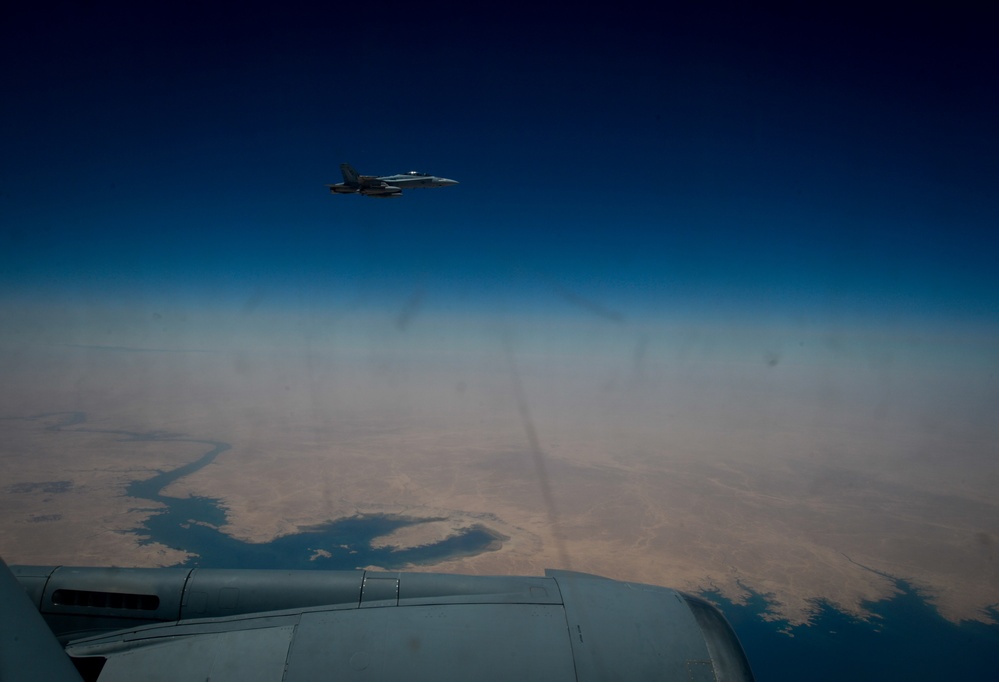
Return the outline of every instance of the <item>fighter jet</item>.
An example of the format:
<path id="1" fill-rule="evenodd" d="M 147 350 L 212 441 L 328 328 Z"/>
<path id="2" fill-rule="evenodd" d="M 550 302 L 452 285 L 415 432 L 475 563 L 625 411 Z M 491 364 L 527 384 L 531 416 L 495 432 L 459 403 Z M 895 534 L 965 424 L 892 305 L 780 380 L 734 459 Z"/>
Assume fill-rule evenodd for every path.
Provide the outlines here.
<path id="1" fill-rule="evenodd" d="M 375 176 L 359 175 L 355 169 L 345 162 L 340 166 L 344 181 L 336 184 L 327 185 L 332 194 L 350 194 L 359 193 L 366 196 L 384 198 L 401 196 L 402 190 L 410 188 L 443 187 L 458 184 L 457 181 L 416 171 L 410 171 L 406 173 L 384 176 Z"/>

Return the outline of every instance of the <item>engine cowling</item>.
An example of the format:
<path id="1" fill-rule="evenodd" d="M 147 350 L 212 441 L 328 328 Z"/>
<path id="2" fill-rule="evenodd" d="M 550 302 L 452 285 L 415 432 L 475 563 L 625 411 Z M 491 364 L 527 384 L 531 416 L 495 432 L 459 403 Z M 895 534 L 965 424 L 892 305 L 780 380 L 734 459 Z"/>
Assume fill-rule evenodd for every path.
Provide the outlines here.
<path id="1" fill-rule="evenodd" d="M 468 576 L 426 573 L 164 568 L 158 569 L 16 566 L 9 573 L 0 561 L 0 604 L 20 598 L 21 608 L 15 615 L 0 609 L 0 645 L 18 641 L 17 646 L 0 647 L 0 673 L 14 682 L 75 679 L 56 670 L 21 671 L 33 660 L 66 660 L 59 643 L 89 679 L 130 681 L 149 677 L 237 682 L 249 679 L 300 682 L 317 679 L 397 679 L 402 680 L 485 679 L 560 682 L 663 679 L 714 682 L 752 682 L 753 676 L 737 638 L 722 615 L 706 601 L 671 589 L 563 571 L 546 571 L 545 576 Z"/>

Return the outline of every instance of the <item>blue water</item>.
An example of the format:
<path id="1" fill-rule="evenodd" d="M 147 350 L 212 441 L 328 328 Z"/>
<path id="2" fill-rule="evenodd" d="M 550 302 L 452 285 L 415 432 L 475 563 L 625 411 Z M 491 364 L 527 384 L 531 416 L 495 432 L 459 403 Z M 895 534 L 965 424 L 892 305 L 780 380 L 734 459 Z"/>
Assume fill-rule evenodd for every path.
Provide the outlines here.
<path id="1" fill-rule="evenodd" d="M 157 543 L 193 554 L 185 565 L 216 568 L 316 569 L 347 570 L 373 565 L 391 569 L 413 564 L 428 564 L 463 555 L 473 555 L 497 549 L 506 538 L 481 525 L 473 525 L 442 541 L 412 548 L 372 547 L 373 540 L 404 527 L 441 519 L 420 519 L 382 514 L 363 514 L 302 528 L 297 532 L 263 543 L 244 542 L 219 530 L 226 522 L 226 512 L 218 499 L 203 497 L 177 498 L 161 494 L 165 487 L 213 462 L 217 456 L 231 448 L 228 443 L 161 431 L 140 432 L 86 427 L 87 415 L 82 412 L 38 414 L 32 419 L 48 421 L 47 429 L 53 431 L 67 430 L 106 434 L 127 441 L 197 443 L 206 446 L 205 454 L 190 463 L 159 473 L 151 478 L 133 481 L 125 489 L 129 497 L 149 500 L 160 505 L 135 532 L 144 544 Z"/>
<path id="2" fill-rule="evenodd" d="M 768 606 L 765 596 L 752 592 L 746 604 L 738 605 L 711 591 L 702 595 L 718 604 L 734 628 L 745 650 L 757 679 L 761 682 L 809 680 L 813 682 L 852 680 L 999 680 L 999 626 L 972 622 L 956 625 L 942 618 L 919 591 L 906 581 L 894 578 L 899 594 L 889 599 L 863 605 L 874 615 L 869 621 L 860 620 L 837 610 L 824 602 L 818 602 L 818 612 L 811 625 L 791 627 L 784 621 L 765 622 L 762 617 Z M 991 616 L 996 617 L 999 613 L 993 609 Z"/>
<path id="3" fill-rule="evenodd" d="M 212 507 L 215 501 L 195 498 L 193 505 L 178 505 L 169 513 L 157 514 L 144 523 L 149 539 L 196 553 L 186 564 L 214 568 L 313 569 L 350 570 L 371 565 L 387 568 L 399 568 L 409 564 L 436 563 L 458 555 L 476 554 L 498 547 L 500 538 L 483 526 L 474 526 L 440 542 L 412 548 L 396 550 L 391 547 L 371 547 L 371 541 L 400 528 L 425 521 L 389 515 L 359 515 L 301 529 L 296 533 L 280 537 L 265 543 L 250 543 L 239 540 L 212 527 L 180 521 L 190 512 Z"/>

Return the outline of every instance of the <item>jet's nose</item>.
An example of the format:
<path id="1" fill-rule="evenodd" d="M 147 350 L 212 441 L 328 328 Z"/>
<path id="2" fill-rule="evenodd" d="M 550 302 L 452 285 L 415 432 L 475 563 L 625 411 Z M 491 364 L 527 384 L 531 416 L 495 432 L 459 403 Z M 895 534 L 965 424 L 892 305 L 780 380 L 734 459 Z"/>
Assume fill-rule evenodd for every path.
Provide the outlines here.
<path id="1" fill-rule="evenodd" d="M 459 184 L 458 181 L 453 180 L 445 178 L 441 178 L 438 183 L 442 186 L 447 186 Z"/>

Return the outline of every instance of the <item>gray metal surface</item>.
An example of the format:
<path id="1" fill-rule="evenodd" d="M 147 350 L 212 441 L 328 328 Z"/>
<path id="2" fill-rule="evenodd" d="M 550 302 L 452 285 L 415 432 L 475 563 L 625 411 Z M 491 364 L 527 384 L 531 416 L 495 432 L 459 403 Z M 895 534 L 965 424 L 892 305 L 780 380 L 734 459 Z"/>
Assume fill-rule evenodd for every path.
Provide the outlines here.
<path id="1" fill-rule="evenodd" d="M 711 682 L 746 682 L 753 678 L 738 641 L 720 613 L 704 601 L 666 588 L 621 582 L 579 573 L 548 571 L 545 577 L 501 577 L 383 572 L 358 572 L 14 567 L 54 628 L 72 618 L 79 633 L 65 647 L 69 655 L 92 663 L 90 679 L 119 680 L 330 680 L 636 680 L 657 679 Z M 154 598 L 160 623 L 146 624 L 134 616 L 135 604 L 149 606 Z M 70 605 L 50 602 L 59 589 Z M 121 598 L 133 592 L 147 601 Z M 109 612 L 109 602 L 123 607 Z"/>
<path id="2" fill-rule="evenodd" d="M 184 590 L 182 618 L 191 618 L 224 616 L 335 604 L 356 607 L 360 600 L 364 573 L 359 571 L 313 571 L 194 569 Z"/>
<path id="3" fill-rule="evenodd" d="M 561 604 L 562 600 L 555 582 L 551 578 L 515 576 L 473 576 L 432 573 L 405 573 L 400 581 L 399 602 L 405 605 L 464 603 L 514 603 Z"/>
<path id="4" fill-rule="evenodd" d="M 695 619 L 680 594 L 671 589 L 613 581 L 593 576 L 560 571 L 548 571 L 558 584 L 565 606 L 565 614 L 579 681 L 625 679 L 648 680 L 658 679 L 679 680 L 698 679 L 715 680 L 713 673 L 706 677 L 704 672 L 712 670 L 709 653 Z"/>
<path id="5" fill-rule="evenodd" d="M 753 679 L 747 658 L 732 628 L 717 609 L 704 600 L 687 594 L 682 595 L 699 625 L 713 665 L 718 682 L 739 682 Z"/>
<path id="6" fill-rule="evenodd" d="M 175 621 L 180 617 L 182 591 L 191 569 L 174 568 L 154 569 L 16 566 L 13 570 L 19 580 L 24 576 L 37 594 L 38 575 L 47 576 L 36 606 L 51 629 L 64 643 L 70 639 L 113 629 L 167 621 Z M 79 592 L 155 596 L 159 602 L 157 608 L 151 610 L 102 606 L 57 603 L 55 596 L 60 590 Z"/>
<path id="7" fill-rule="evenodd" d="M 504 680 L 560 682 L 576 680 L 562 609 L 559 605 L 467 604 L 459 605 L 383 608 L 303 615 L 291 651 L 286 679 L 290 682 L 320 679 L 360 681 L 365 680 Z"/>
<path id="8" fill-rule="evenodd" d="M 281 627 L 243 630 L 151 639 L 134 643 L 126 652 L 110 656 L 100 676 L 100 682 L 132 682 L 139 679 L 149 682 L 168 682 L 176 680 L 210 680 L 214 682 L 268 682 L 283 679 L 286 657 L 294 632 L 294 626 Z"/>
<path id="9" fill-rule="evenodd" d="M 37 610 L 37 605 L 33 603 L 5 563 L 0 558 L 0 679 L 4 682 L 34 682 L 41 680 L 56 682 L 79 682 L 80 678 L 71 662 Z"/>
<path id="10" fill-rule="evenodd" d="M 365 574 L 362 585 L 360 608 L 368 608 L 384 606 L 397 606 L 399 602 L 399 587 L 400 581 L 398 576 L 387 575 L 373 575 Z"/>

